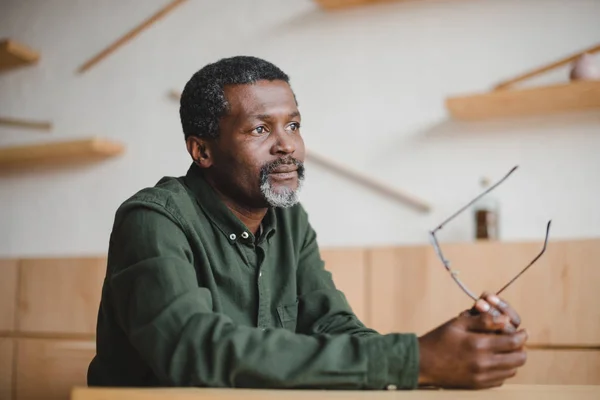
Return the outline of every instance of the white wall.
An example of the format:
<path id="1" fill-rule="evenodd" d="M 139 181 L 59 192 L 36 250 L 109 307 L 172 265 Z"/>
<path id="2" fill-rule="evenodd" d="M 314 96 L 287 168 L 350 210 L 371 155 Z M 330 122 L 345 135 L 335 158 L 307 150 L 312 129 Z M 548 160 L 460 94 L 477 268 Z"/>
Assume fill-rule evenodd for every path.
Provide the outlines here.
<path id="1" fill-rule="evenodd" d="M 310 0 L 191 0 L 87 73 L 79 76 L 74 72 L 82 62 L 167 2 L 163 0 L 138 1 L 4 0 L 0 4 L 0 36 L 11 36 L 40 50 L 43 58 L 38 66 L 0 74 L 0 115 L 51 120 L 55 126 L 51 134 L 0 127 L 0 145 L 99 135 L 123 141 L 128 147 L 124 157 L 89 167 L 58 172 L 0 176 L 0 256 L 68 255 L 105 253 L 116 206 L 138 189 L 155 183 L 163 175 L 184 175 L 189 163 L 178 119 L 178 105 L 167 97 L 168 90 L 182 87 L 194 71 L 218 58 L 241 54 L 263 56 L 290 73 L 303 115 L 303 131 L 308 147 L 432 202 L 431 214 L 419 214 L 314 165 L 307 165 L 307 181 L 302 197 L 323 246 L 378 245 L 427 242 L 427 231 L 479 191 L 478 180 L 484 174 L 496 180 L 517 163 L 521 169 L 496 192 L 503 205 L 502 228 L 504 240 L 541 240 L 547 218 L 553 218 L 553 238 L 580 238 L 600 235 L 600 178 L 600 117 L 598 113 L 467 124 L 449 121 L 442 100 L 450 94 L 487 90 L 496 82 L 594 44 L 600 37 L 600 0 L 487 0 L 409 1 L 329 14 L 320 11 Z M 461 241 L 471 238 L 470 220 L 467 215 L 446 230 L 444 240 Z M 565 68 L 542 78 L 535 83 L 565 80 Z"/>

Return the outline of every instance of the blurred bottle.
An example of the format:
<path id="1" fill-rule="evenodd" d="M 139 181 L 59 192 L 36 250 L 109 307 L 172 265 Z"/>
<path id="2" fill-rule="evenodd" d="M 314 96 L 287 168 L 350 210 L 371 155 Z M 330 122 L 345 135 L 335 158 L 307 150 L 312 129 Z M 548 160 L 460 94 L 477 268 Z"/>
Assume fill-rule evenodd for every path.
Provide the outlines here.
<path id="1" fill-rule="evenodd" d="M 586 53 L 576 59 L 571 68 L 570 74 L 570 78 L 572 81 L 579 80 L 586 80 L 590 81 L 595 80 L 600 80 L 600 68 L 597 64 L 594 58 L 591 54 Z"/>
<path id="2" fill-rule="evenodd" d="M 492 192 L 486 195 L 473 204 L 473 212 L 475 228 L 475 240 L 499 240 L 499 202 Z M 490 187 L 490 181 L 486 178 L 482 178 L 480 182 L 483 191 Z"/>

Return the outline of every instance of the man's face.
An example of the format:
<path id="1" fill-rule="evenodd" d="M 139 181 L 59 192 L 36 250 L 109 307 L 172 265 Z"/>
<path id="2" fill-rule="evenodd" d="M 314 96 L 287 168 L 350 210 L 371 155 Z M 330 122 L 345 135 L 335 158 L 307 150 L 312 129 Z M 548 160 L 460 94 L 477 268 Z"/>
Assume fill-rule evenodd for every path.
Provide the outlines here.
<path id="1" fill-rule="evenodd" d="M 300 115 L 292 90 L 285 81 L 264 81 L 253 84 L 226 86 L 225 95 L 230 107 L 226 116 L 220 120 L 220 136 L 212 143 L 213 171 L 216 178 L 220 180 L 216 184 L 239 201 L 251 207 L 261 207 L 272 206 L 287 207 L 297 203 L 297 193 L 304 177 L 304 143 L 300 133 Z"/>

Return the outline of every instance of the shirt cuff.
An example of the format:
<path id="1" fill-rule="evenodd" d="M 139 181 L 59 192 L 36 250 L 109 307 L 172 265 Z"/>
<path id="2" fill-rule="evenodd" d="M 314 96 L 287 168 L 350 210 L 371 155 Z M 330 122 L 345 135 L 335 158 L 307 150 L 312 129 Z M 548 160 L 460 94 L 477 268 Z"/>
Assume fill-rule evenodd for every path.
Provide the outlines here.
<path id="1" fill-rule="evenodd" d="M 419 364 L 419 349 L 417 336 L 414 334 L 391 334 L 378 337 L 382 340 L 374 340 L 372 344 L 373 348 L 370 354 L 368 380 L 368 387 L 375 389 L 386 389 L 390 390 L 399 389 L 416 389 L 418 386 Z"/>

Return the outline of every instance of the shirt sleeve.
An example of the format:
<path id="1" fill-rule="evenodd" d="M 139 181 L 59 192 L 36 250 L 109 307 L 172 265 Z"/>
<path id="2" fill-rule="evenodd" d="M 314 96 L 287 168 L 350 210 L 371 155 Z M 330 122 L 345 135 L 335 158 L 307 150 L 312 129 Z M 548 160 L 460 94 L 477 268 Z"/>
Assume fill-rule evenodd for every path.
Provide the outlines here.
<path id="1" fill-rule="evenodd" d="M 120 326 L 141 356 L 165 386 L 237 387 L 258 388 L 382 389 L 391 384 L 401 388 L 415 388 L 417 383 L 416 364 L 418 360 L 415 337 L 402 335 L 375 335 L 363 338 L 347 334 L 337 335 L 319 334 L 312 336 L 294 333 L 282 328 L 263 329 L 237 325 L 226 315 L 213 312 L 211 292 L 200 283 L 193 264 L 193 255 L 184 231 L 176 218 L 161 206 L 145 206 L 124 210 L 113 230 L 109 260 L 111 299 Z"/>
<path id="2" fill-rule="evenodd" d="M 297 278 L 298 286 L 299 314 L 297 331 L 308 335 L 321 334 L 347 334 L 364 337 L 375 335 L 379 335 L 375 330 L 368 328 L 360 321 L 351 308 L 344 293 L 338 290 L 329 271 L 325 269 L 325 264 L 320 255 L 316 233 L 309 224 L 300 254 Z"/>
<path id="3" fill-rule="evenodd" d="M 325 269 L 325 264 L 320 255 L 316 233 L 308 222 L 303 246 L 300 252 L 300 260 L 298 270 L 298 295 L 299 305 L 298 332 L 310 335 L 347 335 L 363 338 L 374 338 L 383 336 L 374 330 L 365 326 L 353 312 L 343 292 L 337 289 L 333 281 L 331 273 Z M 417 386 L 419 365 L 419 352 L 417 336 L 411 332 L 406 334 L 392 334 L 398 339 L 396 343 L 387 349 L 385 356 L 387 365 L 394 366 L 397 375 L 395 379 L 399 381 L 399 387 L 410 388 Z"/>

